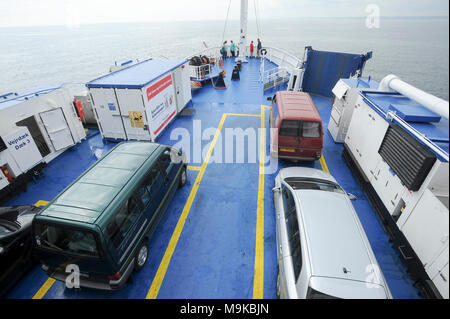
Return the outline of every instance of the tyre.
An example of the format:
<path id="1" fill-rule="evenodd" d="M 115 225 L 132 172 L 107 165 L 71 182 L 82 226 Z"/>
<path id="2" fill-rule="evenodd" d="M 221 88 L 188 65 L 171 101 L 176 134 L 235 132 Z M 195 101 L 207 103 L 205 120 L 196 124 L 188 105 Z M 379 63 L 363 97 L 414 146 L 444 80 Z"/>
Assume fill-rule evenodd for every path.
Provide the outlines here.
<path id="1" fill-rule="evenodd" d="M 134 268 L 136 272 L 140 271 L 144 266 L 148 258 L 148 245 L 146 241 L 144 240 L 139 247 L 139 248 L 136 254 L 135 261 L 135 266 Z"/>
<path id="2" fill-rule="evenodd" d="M 279 300 L 280 297 L 280 279 L 279 268 L 277 272 L 276 287 L 276 295 Z"/>
<path id="3" fill-rule="evenodd" d="M 186 167 L 183 167 L 180 178 L 179 183 L 179 188 L 183 187 L 186 184 L 187 180 L 187 174 Z"/>

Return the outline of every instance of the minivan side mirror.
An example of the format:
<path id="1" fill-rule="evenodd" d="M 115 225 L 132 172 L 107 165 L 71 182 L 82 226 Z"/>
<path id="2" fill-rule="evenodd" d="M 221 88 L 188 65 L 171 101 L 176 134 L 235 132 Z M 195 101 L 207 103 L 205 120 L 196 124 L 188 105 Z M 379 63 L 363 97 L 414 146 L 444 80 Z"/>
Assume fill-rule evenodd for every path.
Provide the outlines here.
<path id="1" fill-rule="evenodd" d="M 348 196 L 350 200 L 354 201 L 357 200 L 357 197 L 354 195 L 350 193 L 347 193 L 347 197 Z"/>

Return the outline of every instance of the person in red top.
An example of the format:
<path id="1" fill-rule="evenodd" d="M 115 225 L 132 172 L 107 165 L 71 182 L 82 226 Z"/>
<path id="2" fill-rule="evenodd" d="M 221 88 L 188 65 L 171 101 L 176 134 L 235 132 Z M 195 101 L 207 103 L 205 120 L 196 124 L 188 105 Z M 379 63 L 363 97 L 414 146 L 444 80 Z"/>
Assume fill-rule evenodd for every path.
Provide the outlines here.
<path id="1" fill-rule="evenodd" d="M 253 41 L 251 41 L 250 46 L 250 57 L 253 58 L 254 49 L 254 45 Z"/>

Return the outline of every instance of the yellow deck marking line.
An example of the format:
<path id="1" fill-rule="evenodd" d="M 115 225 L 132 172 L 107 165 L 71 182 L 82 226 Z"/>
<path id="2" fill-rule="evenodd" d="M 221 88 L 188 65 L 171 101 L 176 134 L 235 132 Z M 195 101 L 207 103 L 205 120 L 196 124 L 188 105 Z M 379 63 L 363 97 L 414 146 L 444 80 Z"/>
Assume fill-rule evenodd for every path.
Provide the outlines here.
<path id="1" fill-rule="evenodd" d="M 327 164 L 323 155 L 322 155 L 320 159 L 320 163 L 323 171 L 324 171 L 329 174 L 330 172 L 328 168 Z"/>
<path id="2" fill-rule="evenodd" d="M 210 158 L 224 123 L 227 116 L 227 114 L 223 114 L 220 122 L 210 146 L 210 147 L 201 167 L 187 201 L 170 240 L 166 250 L 148 293 L 145 299 L 156 299 L 163 281 L 170 262 L 184 226 L 186 220 L 189 214 L 193 202 L 204 174 Z"/>
<path id="3" fill-rule="evenodd" d="M 48 278 L 46 281 L 38 291 L 33 297 L 32 299 L 42 299 L 55 282 L 56 280 L 52 278 Z"/>
<path id="4" fill-rule="evenodd" d="M 40 200 L 34 204 L 34 206 L 39 207 L 45 206 L 49 204 L 49 201 Z"/>
<path id="5" fill-rule="evenodd" d="M 243 114 L 239 113 L 225 113 L 225 115 L 238 116 L 242 116 L 255 117 L 259 117 L 262 115 L 258 114 L 245 114 L 241 113 Z"/>
<path id="6" fill-rule="evenodd" d="M 199 171 L 201 170 L 201 166 L 187 166 L 187 169 L 190 170 L 195 171 Z"/>
<path id="7" fill-rule="evenodd" d="M 48 278 L 46 281 L 32 298 L 33 299 L 42 299 L 55 282 L 55 279 L 51 278 Z M 45 206 L 49 204 L 49 202 L 48 201 L 40 200 L 33 206 L 40 207 Z"/>
<path id="8" fill-rule="evenodd" d="M 261 109 L 261 120 L 260 143 L 259 183 L 258 188 L 257 211 L 256 233 L 255 248 L 254 280 L 253 287 L 253 299 L 263 299 L 264 277 L 264 190 L 265 168 L 265 140 L 266 136 L 265 131 L 265 108 L 262 104 Z"/>

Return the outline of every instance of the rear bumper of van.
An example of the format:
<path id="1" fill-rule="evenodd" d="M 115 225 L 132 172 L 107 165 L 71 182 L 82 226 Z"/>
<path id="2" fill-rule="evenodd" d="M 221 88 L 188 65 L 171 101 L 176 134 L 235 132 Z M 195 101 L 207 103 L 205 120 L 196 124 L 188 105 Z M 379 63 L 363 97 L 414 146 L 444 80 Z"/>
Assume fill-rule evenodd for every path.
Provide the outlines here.
<path id="1" fill-rule="evenodd" d="M 102 290 L 120 290 L 125 284 L 133 271 L 134 267 L 134 258 L 130 263 L 121 277 L 121 278 L 117 280 L 101 281 L 85 277 L 86 276 L 80 276 L 80 287 Z M 47 266 L 43 265 L 42 268 L 47 274 L 50 277 L 54 279 L 65 283 L 68 274 L 60 271 L 51 271 Z"/>
<path id="2" fill-rule="evenodd" d="M 321 156 L 321 153 L 317 153 L 311 156 L 305 156 L 289 155 L 281 154 L 277 151 L 271 150 L 271 156 L 275 158 L 291 160 L 293 160 L 308 161 L 319 160 Z M 315 155 L 318 154 L 320 155 Z"/>

